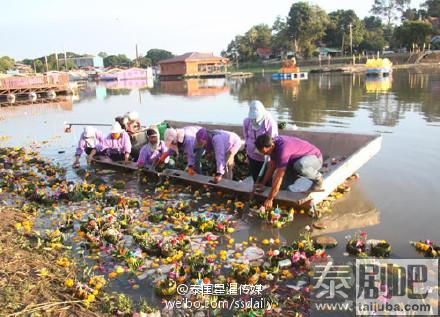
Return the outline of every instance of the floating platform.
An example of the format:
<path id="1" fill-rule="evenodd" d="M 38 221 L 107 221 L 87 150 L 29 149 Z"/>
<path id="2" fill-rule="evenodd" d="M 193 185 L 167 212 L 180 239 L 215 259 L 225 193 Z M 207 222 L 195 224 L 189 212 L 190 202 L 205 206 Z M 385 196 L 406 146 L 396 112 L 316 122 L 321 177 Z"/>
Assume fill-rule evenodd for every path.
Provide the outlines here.
<path id="1" fill-rule="evenodd" d="M 366 75 L 369 76 L 389 76 L 392 72 L 392 68 L 368 68 L 366 71 Z"/>
<path id="2" fill-rule="evenodd" d="M 283 135 L 295 136 L 308 141 L 318 147 L 324 155 L 324 163 L 322 171 L 324 177 L 323 188 L 323 192 L 291 192 L 287 190 L 281 190 L 275 200 L 294 205 L 298 205 L 317 204 L 323 200 L 341 184 L 374 156 L 378 153 L 381 147 L 382 139 L 381 134 L 356 134 L 337 132 L 302 131 L 285 129 L 281 131 Z M 190 175 L 185 171 L 173 169 L 165 169 L 161 174 L 187 183 L 213 187 L 225 190 L 236 192 L 240 194 L 251 194 L 253 185 L 245 182 L 224 179 L 217 184 L 212 183 L 212 177 L 201 175 Z M 180 128 L 191 125 L 198 125 L 210 129 L 220 129 L 234 132 L 242 136 L 242 126 L 196 122 L 166 121 L 171 127 Z M 120 163 L 101 161 L 97 163 L 120 168 L 132 171 L 137 170 L 134 164 L 125 165 Z M 271 188 L 266 187 L 264 192 L 254 194 L 262 198 L 268 197 Z"/>
<path id="3" fill-rule="evenodd" d="M 73 91 L 69 83 L 69 77 L 67 73 L 50 73 L 45 75 L 25 76 L 15 76 L 0 78 L 0 102 L 6 102 L 13 104 L 20 99 L 28 99 L 34 101 L 40 98 L 46 98 L 55 99 L 56 96 L 60 94 L 69 94 Z"/>
<path id="4" fill-rule="evenodd" d="M 297 73 L 276 73 L 272 74 L 272 79 L 277 80 L 307 80 L 308 78 L 308 73 L 306 72 L 299 72 Z"/>

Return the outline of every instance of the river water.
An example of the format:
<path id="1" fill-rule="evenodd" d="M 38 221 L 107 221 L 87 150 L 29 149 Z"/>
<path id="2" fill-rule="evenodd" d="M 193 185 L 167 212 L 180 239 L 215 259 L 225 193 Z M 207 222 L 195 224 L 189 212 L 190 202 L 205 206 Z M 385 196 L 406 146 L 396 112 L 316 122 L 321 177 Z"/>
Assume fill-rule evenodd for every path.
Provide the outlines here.
<path id="1" fill-rule="evenodd" d="M 163 82 L 132 81 L 123 83 L 89 84 L 80 90 L 79 97 L 50 103 L 0 108 L 0 136 L 11 136 L 2 144 L 22 145 L 39 142 L 43 153 L 69 170 L 68 175 L 74 177 L 71 167 L 75 146 L 83 128 L 75 127 L 70 135 L 63 132 L 63 122 L 111 123 L 114 117 L 130 110 L 137 111 L 145 125 L 168 119 L 190 121 L 204 121 L 240 124 L 248 112 L 248 101 L 259 98 L 276 118 L 305 130 L 338 131 L 357 133 L 380 133 L 383 137 L 382 148 L 378 154 L 359 170 L 360 178 L 354 185 L 351 192 L 335 204 L 333 213 L 324 219 L 330 227 L 325 231 L 336 237 L 341 244 L 330 253 L 341 257 L 345 246 L 344 237 L 361 229 L 368 231 L 369 237 L 388 240 L 393 247 L 393 256 L 401 258 L 419 257 L 407 241 L 414 240 L 431 239 L 439 241 L 440 205 L 437 199 L 440 193 L 440 72 L 432 69 L 422 71 L 400 70 L 393 73 L 391 78 L 380 80 L 367 78 L 363 75 L 328 74 L 310 75 L 308 81 L 273 81 L 269 74 L 246 79 L 218 79 Z M 279 231 L 255 223 L 239 235 L 267 236 L 277 234 L 289 241 L 309 220 L 304 217 Z"/>

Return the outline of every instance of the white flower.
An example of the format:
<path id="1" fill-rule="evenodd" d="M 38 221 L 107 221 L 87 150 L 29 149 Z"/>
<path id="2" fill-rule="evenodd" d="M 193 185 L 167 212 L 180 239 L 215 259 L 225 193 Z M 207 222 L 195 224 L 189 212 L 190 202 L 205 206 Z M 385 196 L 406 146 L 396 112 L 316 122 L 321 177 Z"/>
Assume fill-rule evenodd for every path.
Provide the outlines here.
<path id="1" fill-rule="evenodd" d="M 306 232 L 307 231 L 311 231 L 311 227 L 308 225 L 306 226 L 305 227 Z"/>
<path id="2" fill-rule="evenodd" d="M 278 250 L 274 250 L 273 253 L 276 257 L 277 256 L 280 254 L 280 251 Z"/>

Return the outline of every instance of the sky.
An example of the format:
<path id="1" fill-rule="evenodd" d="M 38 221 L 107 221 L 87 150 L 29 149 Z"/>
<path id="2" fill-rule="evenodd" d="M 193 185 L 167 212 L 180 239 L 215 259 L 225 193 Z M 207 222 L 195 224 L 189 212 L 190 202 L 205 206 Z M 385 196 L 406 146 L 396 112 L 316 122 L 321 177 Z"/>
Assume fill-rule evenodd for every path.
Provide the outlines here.
<path id="1" fill-rule="evenodd" d="M 62 0 L 7 0 L 2 3 L 2 17 L 0 21 L 0 56 L 7 55 L 19 60 L 26 58 L 34 58 L 57 52 L 71 51 L 82 54 L 96 54 L 102 51 L 112 54 L 125 54 L 131 58 L 135 58 L 135 47 L 137 43 L 140 55 L 145 55 L 150 48 L 160 48 L 168 50 L 177 55 L 192 51 L 220 53 L 237 34 L 242 34 L 255 24 L 266 23 L 271 27 L 277 15 L 286 16 L 292 4 L 297 1 L 287 0 L 224 0 L 220 1 L 202 0 L 79 0 L 72 1 Z M 328 12 L 340 9 L 352 9 L 362 18 L 368 15 L 374 0 L 316 0 L 308 2 L 318 5 Z M 423 0 L 412 0 L 412 6 L 417 7 Z"/>

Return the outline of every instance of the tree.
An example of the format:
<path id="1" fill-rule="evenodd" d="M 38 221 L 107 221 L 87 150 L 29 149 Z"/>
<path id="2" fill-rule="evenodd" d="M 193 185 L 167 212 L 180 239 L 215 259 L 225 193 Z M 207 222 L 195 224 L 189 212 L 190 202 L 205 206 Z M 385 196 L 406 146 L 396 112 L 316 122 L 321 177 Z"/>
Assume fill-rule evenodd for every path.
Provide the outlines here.
<path id="1" fill-rule="evenodd" d="M 35 69 L 37 73 L 41 73 L 45 72 L 45 67 L 43 63 L 40 59 L 36 59 L 35 61 L 34 59 Z"/>
<path id="2" fill-rule="evenodd" d="M 395 29 L 394 37 L 401 46 L 404 46 L 410 50 L 415 43 L 419 47 L 423 47 L 423 44 L 429 44 L 430 37 L 433 33 L 432 25 L 430 23 L 422 21 L 404 21 L 403 24 Z"/>
<path id="3" fill-rule="evenodd" d="M 363 19 L 364 25 L 367 31 L 375 31 L 383 28 L 382 20 L 379 18 L 375 16 L 368 16 Z"/>
<path id="4" fill-rule="evenodd" d="M 110 55 L 105 58 L 104 59 L 104 66 L 107 67 L 116 67 L 120 66 L 125 67 L 130 67 L 131 65 L 131 60 L 124 54 L 119 54 L 117 55 Z"/>
<path id="5" fill-rule="evenodd" d="M 252 27 L 243 35 L 237 35 L 234 40 L 230 42 L 225 52 L 225 56 L 226 56 L 235 60 L 238 58 L 242 61 L 246 61 L 258 59 L 256 52 L 258 48 L 264 48 L 271 47 L 272 39 L 272 29 L 268 25 L 264 24 L 260 24 Z"/>
<path id="6" fill-rule="evenodd" d="M 423 2 L 423 7 L 425 7 L 427 11 L 427 15 L 429 16 L 436 17 L 440 17 L 440 0 L 427 0 L 424 4 Z"/>
<path id="7" fill-rule="evenodd" d="M 403 21 L 408 20 L 413 21 L 418 20 L 424 18 L 426 18 L 427 14 L 426 10 L 420 9 L 418 10 L 414 8 L 409 8 L 403 12 L 402 15 L 401 20 Z"/>
<path id="8" fill-rule="evenodd" d="M 382 51 L 383 49 L 387 44 L 386 39 L 385 41 L 383 30 L 379 29 L 376 31 L 366 31 L 363 41 L 359 44 L 359 49 L 366 51 L 373 52 Z"/>
<path id="9" fill-rule="evenodd" d="M 4 57 L 0 57 L 0 72 L 5 72 L 13 67 L 15 63 L 14 59 L 8 56 L 2 56 Z"/>
<path id="10" fill-rule="evenodd" d="M 361 50 L 373 52 L 382 51 L 384 47 L 388 44 L 385 38 L 384 27 L 380 18 L 374 16 L 364 17 L 363 21 L 365 29 L 364 40 L 360 43 L 359 47 Z"/>
<path id="11" fill-rule="evenodd" d="M 152 64 L 155 65 L 157 65 L 159 61 L 164 60 L 170 58 L 172 58 L 174 55 L 170 52 L 166 50 L 160 49 L 155 49 L 150 49 L 147 53 L 145 57 L 149 58 L 150 59 Z"/>
<path id="12" fill-rule="evenodd" d="M 275 21 L 272 27 L 272 50 L 277 53 L 281 53 L 294 50 L 293 42 L 289 34 L 289 27 L 287 22 L 287 18 L 282 17 L 278 16 Z"/>
<path id="13" fill-rule="evenodd" d="M 99 52 L 97 55 L 102 58 L 104 59 L 109 55 L 105 52 Z"/>
<path id="14" fill-rule="evenodd" d="M 399 14 L 401 15 L 405 10 L 407 6 L 409 6 L 411 0 L 374 0 L 374 3 L 372 7 L 371 12 L 375 15 L 381 17 L 385 19 L 388 25 L 391 25 L 394 20 L 398 19 Z"/>
<path id="15" fill-rule="evenodd" d="M 338 11 L 332 12 L 328 15 L 330 21 L 328 25 L 326 30 L 326 34 L 324 40 L 328 46 L 335 47 L 342 47 L 343 51 L 347 51 L 350 50 L 350 26 L 351 24 L 352 33 L 353 47 L 356 48 L 360 45 L 364 37 L 365 31 L 364 23 L 359 19 L 353 10 L 336 10 Z"/>
<path id="16" fill-rule="evenodd" d="M 150 58 L 143 56 L 145 57 L 139 57 L 138 60 L 139 65 L 136 66 L 143 68 L 146 68 L 152 65 L 152 62 Z"/>
<path id="17" fill-rule="evenodd" d="M 297 2 L 291 6 L 288 17 L 288 26 L 289 36 L 294 40 L 295 53 L 301 53 L 306 57 L 310 56 L 315 48 L 315 42 L 323 37 L 328 21 L 327 15 L 319 6 L 311 5 L 306 2 Z"/>

